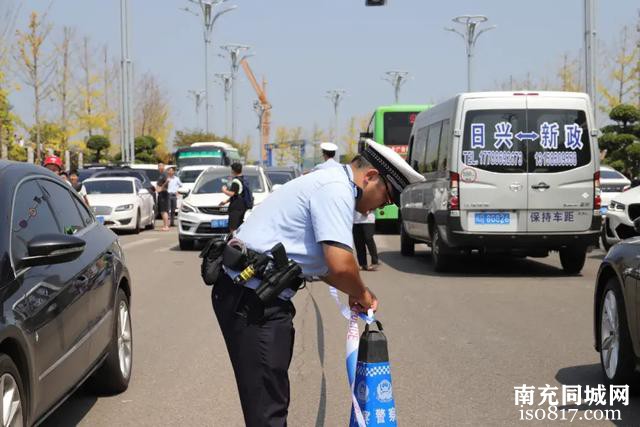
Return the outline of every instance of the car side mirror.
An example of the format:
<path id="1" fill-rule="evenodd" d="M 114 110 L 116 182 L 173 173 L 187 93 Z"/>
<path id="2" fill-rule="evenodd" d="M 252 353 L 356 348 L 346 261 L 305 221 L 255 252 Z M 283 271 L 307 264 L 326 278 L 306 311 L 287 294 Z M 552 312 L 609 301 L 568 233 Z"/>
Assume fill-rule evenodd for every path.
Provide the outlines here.
<path id="1" fill-rule="evenodd" d="M 150 194 L 149 190 L 145 189 L 146 188 L 141 188 L 138 192 L 139 195 L 148 195 Z"/>
<path id="2" fill-rule="evenodd" d="M 27 245 L 27 256 L 18 261 L 19 268 L 23 268 L 42 265 L 57 264 L 71 261 L 77 259 L 82 253 L 87 243 L 75 236 L 63 234 L 43 234 L 33 238 Z"/>
<path id="3" fill-rule="evenodd" d="M 189 195 L 190 191 L 191 190 L 187 189 L 180 188 L 176 191 L 184 197 L 187 197 Z"/>
<path id="4" fill-rule="evenodd" d="M 273 185 L 272 186 L 272 192 L 277 190 L 281 188 L 282 186 L 282 184 L 275 184 Z"/>
<path id="5" fill-rule="evenodd" d="M 634 229 L 636 232 L 636 233 L 640 234 L 640 218 L 637 218 L 633 223 Z"/>

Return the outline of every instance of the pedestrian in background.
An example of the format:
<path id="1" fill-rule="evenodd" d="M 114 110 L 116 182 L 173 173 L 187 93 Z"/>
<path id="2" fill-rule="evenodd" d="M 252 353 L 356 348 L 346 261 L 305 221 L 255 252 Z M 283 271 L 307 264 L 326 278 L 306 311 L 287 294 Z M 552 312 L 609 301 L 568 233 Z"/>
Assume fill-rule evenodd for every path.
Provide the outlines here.
<path id="1" fill-rule="evenodd" d="M 323 142 L 320 146 L 324 160 L 324 162 L 317 165 L 313 168 L 313 171 L 329 168 L 342 166 L 334 158 L 337 152 L 338 148 L 336 144 L 329 142 Z"/>
<path id="2" fill-rule="evenodd" d="M 157 197 L 157 201 L 158 209 L 162 217 L 163 223 L 162 231 L 169 231 L 169 219 L 168 215 L 169 209 L 168 178 L 167 174 L 165 171 L 165 165 L 162 163 L 158 163 L 158 167 L 159 175 L 156 185 Z"/>
<path id="3" fill-rule="evenodd" d="M 177 207 L 177 192 L 182 183 L 179 177 L 175 175 L 175 170 L 172 166 L 167 169 L 167 174 L 168 184 L 167 188 L 169 196 L 169 214 L 170 222 L 169 226 L 174 228 L 174 218 Z"/>
<path id="4" fill-rule="evenodd" d="M 83 200 L 88 207 L 89 203 L 87 195 L 86 189 L 83 184 L 79 182 L 79 177 L 77 171 L 73 170 L 69 173 L 69 178 L 71 185 L 78 193 L 83 199 Z"/>
<path id="5" fill-rule="evenodd" d="M 371 211 L 366 214 L 362 214 L 356 211 L 354 215 L 353 235 L 357 258 L 361 270 L 368 271 L 375 271 L 379 268 L 379 263 L 376 244 L 374 239 L 375 229 L 375 214 Z M 367 248 L 371 259 L 371 265 L 367 265 Z"/>
<path id="6" fill-rule="evenodd" d="M 220 202 L 219 206 L 222 207 L 228 203 L 229 205 L 228 211 L 229 219 L 229 230 L 231 234 L 236 231 L 244 221 L 245 214 L 248 208 L 243 197 L 243 193 L 247 189 L 248 185 L 242 174 L 242 164 L 238 163 L 234 163 L 230 166 L 232 171 L 231 184 L 227 187 L 225 184 L 222 188 L 222 192 L 230 198 L 225 201 Z"/>

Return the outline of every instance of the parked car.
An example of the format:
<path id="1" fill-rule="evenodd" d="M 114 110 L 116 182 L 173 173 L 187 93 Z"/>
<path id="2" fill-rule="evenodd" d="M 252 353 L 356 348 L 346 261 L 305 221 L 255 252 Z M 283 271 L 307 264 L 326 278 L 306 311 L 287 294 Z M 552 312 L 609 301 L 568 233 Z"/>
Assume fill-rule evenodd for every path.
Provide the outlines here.
<path id="1" fill-rule="evenodd" d="M 601 238 L 605 250 L 609 250 L 610 247 L 622 240 L 630 238 L 638 235 L 634 227 L 634 221 L 640 217 L 640 187 L 635 187 L 622 193 L 618 193 L 610 202 L 607 213 L 604 219 Z"/>
<path id="2" fill-rule="evenodd" d="M 482 253 L 505 252 L 523 256 L 545 257 L 552 251 L 558 251 L 563 269 L 569 274 L 577 274 L 583 267 L 589 247 L 597 245 L 602 223 L 601 214 L 599 152 L 590 100 L 586 94 L 563 92 L 481 92 L 461 94 L 417 115 L 412 129 L 408 159 L 413 168 L 425 176 L 425 182 L 408 186 L 401 195 L 401 254 L 412 255 L 416 243 L 424 242 L 432 246 L 432 260 L 436 271 L 448 270 L 456 257 L 476 250 Z"/>
<path id="3" fill-rule="evenodd" d="M 289 181 L 301 175 L 298 168 L 293 167 L 270 167 L 265 170 L 265 172 L 273 185 L 283 185 Z"/>
<path id="4" fill-rule="evenodd" d="M 77 194 L 65 183 L 47 169 L 26 163 L 0 161 L 0 279 L 0 292 L 3 312 L 0 318 L 0 373 L 3 408 L 2 425 L 14 426 L 38 424 L 88 378 L 92 381 L 99 393 L 119 393 L 127 389 L 131 375 L 132 361 L 132 335 L 130 313 L 131 281 L 117 236 L 98 222 Z"/>
<path id="5" fill-rule="evenodd" d="M 198 165 L 193 166 L 186 166 L 180 169 L 177 175 L 182 183 L 182 185 L 180 188 L 180 193 L 187 194 L 192 191 L 196 181 L 202 172 L 211 167 L 212 166 Z"/>
<path id="6" fill-rule="evenodd" d="M 159 211 L 157 205 L 157 201 L 156 186 L 149 178 L 145 172 L 141 170 L 135 170 L 128 167 L 109 167 L 92 174 L 91 178 L 115 177 L 131 177 L 139 179 L 141 181 L 143 188 L 147 189 L 153 198 L 154 202 L 154 206 L 155 218 L 159 218 Z"/>
<path id="7" fill-rule="evenodd" d="M 636 237 L 621 242 L 610 249 L 601 264 L 597 277 L 594 296 L 594 328 L 595 348 L 600 354 L 600 362 L 603 373 L 609 382 L 616 384 L 628 384 L 637 379 L 636 366 L 640 366 L 640 318 L 638 314 L 640 310 L 640 301 L 638 297 L 638 289 L 640 277 L 640 237 Z M 635 225 L 637 234 L 640 234 L 640 221 L 636 220 Z"/>
<path id="8" fill-rule="evenodd" d="M 228 205 L 220 207 L 219 203 L 229 198 L 221 190 L 223 185 L 228 185 L 231 172 L 229 167 L 215 166 L 209 168 L 200 174 L 196 181 L 193 189 L 182 202 L 178 217 L 179 233 L 179 244 L 181 249 L 191 249 L 196 241 L 205 240 L 228 233 Z M 269 182 L 262 168 L 255 166 L 243 166 L 243 173 L 251 188 L 254 198 L 254 210 L 267 197 L 271 190 Z"/>
<path id="9" fill-rule="evenodd" d="M 607 166 L 601 166 L 600 169 L 601 193 L 601 213 L 606 214 L 611 201 L 617 198 L 621 193 L 630 189 L 631 187 L 631 181 L 619 172 L 612 168 Z"/>
<path id="10" fill-rule="evenodd" d="M 90 178 L 83 183 L 87 193 L 89 204 L 99 222 L 110 228 L 120 230 L 130 230 L 137 234 L 143 228 L 153 228 L 155 219 L 154 203 L 153 198 L 147 189 L 143 188 L 141 183 L 137 178 L 125 177 L 111 177 L 107 178 Z"/>

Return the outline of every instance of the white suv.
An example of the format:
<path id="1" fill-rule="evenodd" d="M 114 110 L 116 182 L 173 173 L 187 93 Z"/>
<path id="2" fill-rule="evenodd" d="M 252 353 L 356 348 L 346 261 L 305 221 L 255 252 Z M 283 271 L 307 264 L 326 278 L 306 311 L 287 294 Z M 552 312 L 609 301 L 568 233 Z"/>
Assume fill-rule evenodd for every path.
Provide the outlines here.
<path id="1" fill-rule="evenodd" d="M 223 185 L 229 185 L 231 174 L 230 167 L 212 166 L 200 174 L 195 183 L 192 191 L 183 199 L 178 217 L 179 231 L 179 247 L 184 250 L 193 248 L 195 242 L 201 240 L 207 240 L 213 237 L 226 235 L 229 231 L 228 226 L 228 206 L 220 207 L 219 203 L 229 198 L 221 190 Z M 254 210 L 268 196 L 271 190 L 270 183 L 261 167 L 251 166 L 244 166 L 243 175 L 248 182 L 254 197 Z"/>
<path id="2" fill-rule="evenodd" d="M 630 188 L 631 182 L 624 175 L 612 168 L 607 166 L 600 166 L 601 194 L 601 210 L 604 216 L 607 212 L 611 201 L 616 200 L 619 195 Z"/>

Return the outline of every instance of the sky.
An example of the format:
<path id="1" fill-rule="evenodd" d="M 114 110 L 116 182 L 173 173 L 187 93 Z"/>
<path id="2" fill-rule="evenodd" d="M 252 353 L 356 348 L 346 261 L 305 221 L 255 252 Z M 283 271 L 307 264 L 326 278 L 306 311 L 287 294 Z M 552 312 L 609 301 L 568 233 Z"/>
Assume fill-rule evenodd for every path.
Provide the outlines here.
<path id="1" fill-rule="evenodd" d="M 429 1 L 425 0 L 388 0 L 386 7 L 365 7 L 365 0 L 228 0 L 224 5 L 238 5 L 237 9 L 221 17 L 213 30 L 209 74 L 229 72 L 229 60 L 218 56 L 222 44 L 236 43 L 250 45 L 254 54 L 249 60 L 256 77 L 266 79 L 268 98 L 272 105 L 272 139 L 277 126 L 301 126 L 310 133 L 314 125 L 328 131 L 333 122 L 332 105 L 325 95 L 327 90 L 342 89 L 347 93 L 339 108 L 341 132 L 345 133 L 349 117 L 368 117 L 376 106 L 393 103 L 393 87 L 382 78 L 387 70 L 407 70 L 411 76 L 400 92 L 400 103 L 438 103 L 466 90 L 466 58 L 463 39 L 443 28 L 452 25 L 451 17 L 464 14 L 484 14 L 497 28 L 482 35 L 475 47 L 473 90 L 493 89 L 511 76 L 522 81 L 528 75 L 553 77 L 564 53 L 578 55 L 583 43 L 583 0 L 538 0 L 534 1 L 478 0 Z M 130 0 L 131 50 L 136 75 L 150 71 L 158 77 L 167 93 L 174 130 L 204 128 L 204 106 L 198 118 L 188 90 L 204 90 L 204 52 L 201 19 L 181 10 L 186 6 L 197 9 L 189 0 Z M 88 35 L 95 46 L 106 44 L 117 59 L 120 54 L 120 0 L 23 0 L 16 26 L 25 29 L 30 11 L 50 9 L 49 18 L 54 27 L 51 40 L 60 40 L 63 25 L 75 27 L 79 36 Z M 612 46 L 618 39 L 621 26 L 627 24 L 635 30 L 638 6 L 637 0 L 601 1 L 597 2 L 596 26 L 601 46 Z M 250 135 L 257 141 L 257 117 L 252 107 L 256 94 L 240 70 L 237 89 L 237 140 Z M 212 131 L 225 134 L 225 112 L 222 88 L 211 79 Z M 26 89 L 10 97 L 22 118 L 31 117 L 33 109 L 30 93 Z"/>

